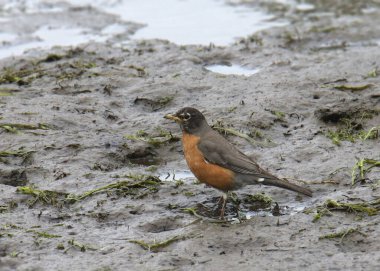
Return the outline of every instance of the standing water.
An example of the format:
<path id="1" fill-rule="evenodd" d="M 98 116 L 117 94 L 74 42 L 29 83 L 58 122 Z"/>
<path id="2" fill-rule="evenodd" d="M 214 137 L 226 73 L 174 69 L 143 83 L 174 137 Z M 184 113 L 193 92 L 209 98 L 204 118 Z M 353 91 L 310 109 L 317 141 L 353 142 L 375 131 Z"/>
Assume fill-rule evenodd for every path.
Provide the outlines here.
<path id="1" fill-rule="evenodd" d="M 92 0 L 29 0 L 20 1 L 11 0 L 4 4 L 0 13 L 0 20 L 3 26 L 0 30 L 0 58 L 21 54 L 28 49 L 37 48 L 49 48 L 53 46 L 74 46 L 92 41 L 97 42 L 105 42 L 124 32 L 128 33 L 128 27 L 122 23 L 132 22 L 142 24 L 142 27 L 131 36 L 125 38 L 124 42 L 128 42 L 130 38 L 137 40 L 142 39 L 164 39 L 181 45 L 194 44 L 207 45 L 211 43 L 222 46 L 230 45 L 239 37 L 243 37 L 267 28 L 286 24 L 286 22 L 273 20 L 273 16 L 250 7 L 229 5 L 226 1 L 216 0 L 163 0 L 159 1 L 145 0 L 120 0 L 116 1 Z M 73 10 L 84 9 L 89 7 L 109 16 L 114 16 L 120 23 L 111 22 L 107 23 L 98 19 L 71 18 Z M 29 24 L 24 21 L 29 19 L 34 21 Z M 24 24 L 20 24 L 21 18 Z M 87 27 L 82 26 L 85 22 Z"/>

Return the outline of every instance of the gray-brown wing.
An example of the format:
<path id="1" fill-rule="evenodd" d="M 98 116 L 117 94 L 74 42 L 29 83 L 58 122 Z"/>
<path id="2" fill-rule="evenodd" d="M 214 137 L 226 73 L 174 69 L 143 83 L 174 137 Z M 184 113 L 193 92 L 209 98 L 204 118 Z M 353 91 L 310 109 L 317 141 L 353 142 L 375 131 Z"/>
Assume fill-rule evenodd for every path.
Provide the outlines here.
<path id="1" fill-rule="evenodd" d="M 262 169 L 253 161 L 225 139 L 225 138 L 215 131 L 210 129 L 203 135 L 201 140 L 198 145 L 199 150 L 204 154 L 206 160 L 210 163 L 216 164 L 222 166 L 231 170 L 238 173 L 250 175 L 254 176 L 258 178 L 271 178 L 277 179 L 276 177 L 270 174 Z"/>

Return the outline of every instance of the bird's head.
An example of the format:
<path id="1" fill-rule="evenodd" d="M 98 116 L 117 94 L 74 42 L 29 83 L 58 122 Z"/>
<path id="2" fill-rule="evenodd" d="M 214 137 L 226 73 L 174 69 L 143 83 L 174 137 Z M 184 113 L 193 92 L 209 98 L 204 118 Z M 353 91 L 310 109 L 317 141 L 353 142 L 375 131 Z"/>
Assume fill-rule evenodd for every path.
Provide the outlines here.
<path id="1" fill-rule="evenodd" d="M 208 127 L 208 125 L 205 118 L 202 113 L 198 110 L 194 108 L 188 107 L 186 107 L 181 109 L 174 114 L 168 114 L 163 117 L 167 119 L 173 120 L 178 123 L 179 123 L 182 129 L 183 130 L 188 133 L 195 134 L 201 131 L 203 127 Z"/>

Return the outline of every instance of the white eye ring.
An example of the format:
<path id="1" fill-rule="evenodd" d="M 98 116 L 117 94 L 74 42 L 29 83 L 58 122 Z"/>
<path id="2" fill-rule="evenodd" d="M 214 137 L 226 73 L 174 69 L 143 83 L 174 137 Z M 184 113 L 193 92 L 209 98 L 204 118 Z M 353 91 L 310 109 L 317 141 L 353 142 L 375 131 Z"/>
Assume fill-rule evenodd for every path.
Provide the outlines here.
<path id="1" fill-rule="evenodd" d="M 189 120 L 191 117 L 192 116 L 188 113 L 187 112 L 184 116 L 184 120 Z"/>

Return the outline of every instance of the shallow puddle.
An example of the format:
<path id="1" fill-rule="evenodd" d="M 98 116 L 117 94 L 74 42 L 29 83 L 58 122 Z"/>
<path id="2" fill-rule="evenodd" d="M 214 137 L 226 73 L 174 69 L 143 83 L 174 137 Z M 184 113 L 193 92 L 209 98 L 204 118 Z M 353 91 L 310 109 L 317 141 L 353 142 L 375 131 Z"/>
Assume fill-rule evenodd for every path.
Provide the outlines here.
<path id="1" fill-rule="evenodd" d="M 243 67 L 239 65 L 234 64 L 232 65 L 213 65 L 205 66 L 205 70 L 206 69 L 212 72 L 227 75 L 235 75 L 250 76 L 259 72 L 259 69 L 250 69 Z"/>
<path id="2" fill-rule="evenodd" d="M 183 181 L 192 179 L 193 181 L 195 177 L 194 176 L 191 172 L 192 171 L 176 171 L 174 172 L 168 172 L 162 173 L 159 175 L 159 179 L 162 181 L 177 181 L 181 180 Z"/>
<path id="3" fill-rule="evenodd" d="M 30 49 L 35 48 L 40 48 L 45 49 L 50 48 L 57 45 L 62 46 L 74 46 L 91 41 L 98 42 L 102 42 L 106 40 L 107 36 L 103 35 L 103 36 L 90 33 L 92 31 L 88 29 L 78 28 L 54 27 L 43 26 L 33 33 L 33 41 L 27 42 L 18 42 L 16 36 L 9 33 L 0 33 L 0 43 L 2 39 L 7 42 L 0 46 L 0 58 L 4 58 L 9 56 L 13 56 L 20 55 L 24 52 Z"/>
<path id="4" fill-rule="evenodd" d="M 313 4 L 307 3 L 301 3 L 296 5 L 296 10 L 299 11 L 303 12 L 307 12 L 311 11 L 315 9 L 315 6 Z"/>
<path id="5" fill-rule="evenodd" d="M 133 39 L 166 39 L 181 45 L 190 44 L 198 44 L 207 45 L 211 43 L 218 45 L 227 45 L 231 43 L 238 37 L 242 37 L 270 27 L 285 25 L 285 21 L 277 22 L 273 20 L 273 16 L 249 7 L 227 5 L 224 1 L 184 0 L 180 1 L 176 0 L 163 0 L 154 2 L 149 0 L 131 0 L 127 1 L 120 1 L 116 3 L 105 4 L 105 1 L 86 1 L 90 4 L 100 9 L 106 10 L 107 12 L 119 15 L 123 20 L 141 23 L 147 26 L 134 33 Z"/>
<path id="6" fill-rule="evenodd" d="M 3 43 L 5 43 L 11 41 L 17 37 L 15 34 L 8 33 L 2 32 L 4 33 L 0 33 L 0 44 Z"/>
<path id="7" fill-rule="evenodd" d="M 289 204 L 278 204 L 275 202 L 270 203 L 249 199 L 252 195 L 238 195 L 236 199 L 229 198 L 225 208 L 225 218 L 228 222 L 237 223 L 242 220 L 248 220 L 256 217 L 279 216 L 288 215 L 292 216 L 298 213 L 303 212 L 306 208 L 306 204 L 303 202 L 293 202 Z M 215 197 L 207 199 L 207 200 L 197 204 L 194 209 L 198 215 L 206 219 L 219 219 L 221 206 L 220 197 Z"/>
<path id="8" fill-rule="evenodd" d="M 243 212 L 243 214 L 247 220 L 253 217 L 257 217 L 274 216 L 288 215 L 292 216 L 298 213 L 303 212 L 306 208 L 306 204 L 302 202 L 294 202 L 296 203 L 292 203 L 285 205 L 279 206 L 278 214 L 275 214 L 274 208 L 275 209 L 276 208 L 274 204 L 269 210 L 267 209 L 260 209 L 253 211 L 249 211 Z"/>
<path id="9" fill-rule="evenodd" d="M 273 215 L 270 211 L 262 210 L 256 210 L 258 211 L 253 211 L 243 212 L 243 216 L 244 215 L 246 219 L 250 219 L 254 217 L 260 217 L 273 216 Z"/>

